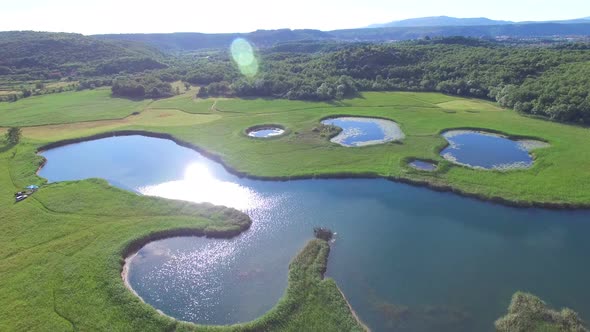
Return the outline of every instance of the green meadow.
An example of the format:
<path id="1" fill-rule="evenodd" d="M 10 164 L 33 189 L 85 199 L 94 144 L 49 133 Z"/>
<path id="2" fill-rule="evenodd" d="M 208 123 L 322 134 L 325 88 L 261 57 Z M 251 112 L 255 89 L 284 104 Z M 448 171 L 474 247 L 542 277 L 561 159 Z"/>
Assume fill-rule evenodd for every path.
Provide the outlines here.
<path id="1" fill-rule="evenodd" d="M 590 164 L 590 147 L 583 143 L 590 139 L 590 132 L 587 128 L 551 122 L 522 116 L 513 111 L 499 108 L 492 103 L 480 100 L 459 98 L 433 93 L 365 93 L 359 98 L 330 103 L 256 99 L 194 99 L 192 92 L 172 98 L 143 103 L 122 99 L 111 98 L 104 90 L 57 94 L 41 97 L 37 101 L 47 98 L 50 107 L 28 107 L 29 99 L 10 104 L 0 104 L 0 122 L 1 126 L 22 125 L 25 139 L 33 145 L 69 138 L 82 137 L 103 132 L 130 129 L 166 133 L 220 156 L 224 163 L 239 172 L 254 176 L 287 178 L 350 175 L 376 176 L 416 182 L 490 199 L 500 199 L 523 205 L 544 204 L 579 206 L 590 206 L 590 172 L 585 165 Z M 451 164 L 439 156 L 439 152 L 447 143 L 439 134 L 451 128 L 479 128 L 497 131 L 510 135 L 536 138 L 549 142 L 550 147 L 535 150 L 533 154 L 536 159 L 531 169 L 500 172 L 476 170 Z M 332 143 L 314 129 L 322 118 L 335 115 L 356 115 L 388 118 L 398 122 L 407 136 L 402 142 L 357 148 L 346 148 Z M 268 123 L 279 124 L 288 129 L 288 135 L 270 140 L 258 140 L 245 137 L 244 132 L 248 127 Z M 439 161 L 441 166 L 437 172 L 429 173 L 417 171 L 407 166 L 407 160 L 417 158 Z M 70 120 L 65 124 L 56 124 L 58 116 L 51 116 L 52 111 Z M 22 107 L 27 116 L 22 119 L 16 117 Z M 137 115 L 130 115 L 132 111 L 141 112 Z M 33 122 L 36 127 L 26 127 Z M 75 123 L 77 118 L 85 121 Z M 78 107 L 72 106 L 81 101 Z"/>
<path id="2" fill-rule="evenodd" d="M 150 100 L 133 101 L 126 99 L 111 97 L 111 89 L 103 89 L 88 90 L 77 92 L 68 92 L 30 97 L 11 103 L 0 103 L 0 126 L 35 126 L 49 124 L 58 124 L 107 119 L 116 119 L 125 117 L 135 112 L 140 111 L 150 104 Z"/>
<path id="3" fill-rule="evenodd" d="M 270 330 L 299 331 L 305 328 L 324 331 L 362 330 L 363 326 L 356 321 L 333 280 L 323 278 L 329 247 L 324 241 L 312 240 L 291 263 L 288 289 L 276 307 L 259 319 L 246 324 L 226 327 L 208 327 L 179 322 L 161 315 L 126 289 L 121 278 L 123 254 L 146 240 L 180 232 L 216 237 L 235 236 L 249 227 L 249 218 L 238 211 L 226 208 L 140 196 L 109 186 L 103 179 L 49 184 L 35 175 L 42 160 L 36 153 L 39 147 L 51 142 L 122 130 L 137 130 L 169 134 L 179 140 L 199 147 L 217 156 L 234 171 L 258 177 L 279 178 L 358 176 L 375 176 L 420 183 L 490 199 L 500 199 L 519 204 L 561 204 L 573 206 L 590 206 L 590 147 L 584 143 L 590 140 L 589 129 L 525 117 L 485 101 L 458 98 L 434 93 L 365 93 L 359 98 L 329 103 L 256 99 L 195 99 L 193 92 L 162 100 L 136 101 L 111 97 L 108 90 L 98 89 L 27 98 L 14 103 L 0 103 L 0 127 L 20 126 L 24 129 L 21 143 L 15 146 L 0 146 L 0 279 L 0 331 L 88 331 L 237 330 L 241 331 Z M 483 171 L 452 165 L 437 154 L 446 143 L 439 133 L 451 128 L 483 128 L 515 136 L 534 137 L 549 142 L 550 147 L 534 150 L 535 162 L 531 169 L 507 171 Z M 315 129 L 321 119 L 335 115 L 374 116 L 391 119 L 399 123 L 406 136 L 402 142 L 357 148 L 346 148 L 335 144 Z M 267 140 L 248 138 L 244 132 L 248 127 L 270 123 L 287 127 L 287 135 Z M 436 172 L 426 173 L 409 168 L 406 163 L 413 158 L 436 160 L 441 165 Z M 30 184 L 42 184 L 41 189 L 30 198 L 15 204 L 13 193 Z"/>
<path id="4" fill-rule="evenodd" d="M 291 263 L 288 288 L 276 307 L 260 318 L 250 323 L 226 327 L 209 327 L 180 322 L 162 315 L 135 296 L 124 286 L 121 276 L 122 263 L 125 255 L 150 240 L 172 235 L 193 235 L 215 237 L 232 237 L 244 231 L 250 226 L 250 219 L 240 211 L 208 204 L 198 204 L 141 196 L 109 186 L 106 181 L 97 179 L 48 185 L 25 201 L 15 204 L 12 193 L 35 179 L 35 166 L 40 161 L 31 145 L 24 145 L 4 150 L 0 155 L 0 207 L 4 213 L 0 225 L 0 290 L 0 330 L 5 331 L 204 331 L 258 331 L 263 330 L 296 331 L 307 325 L 321 331 L 364 330 L 351 313 L 347 304 L 333 280 L 323 278 L 330 246 L 325 241 L 312 240 Z"/>

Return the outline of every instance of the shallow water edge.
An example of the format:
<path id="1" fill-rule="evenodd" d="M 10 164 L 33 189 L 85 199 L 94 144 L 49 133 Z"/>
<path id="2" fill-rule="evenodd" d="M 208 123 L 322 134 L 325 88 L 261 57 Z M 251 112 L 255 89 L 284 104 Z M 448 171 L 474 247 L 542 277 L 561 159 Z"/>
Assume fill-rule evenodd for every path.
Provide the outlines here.
<path id="1" fill-rule="evenodd" d="M 526 169 L 533 167 L 535 158 L 531 151 L 551 146 L 548 143 L 542 140 L 512 136 L 494 131 L 490 131 L 479 129 L 450 129 L 442 132 L 441 135 L 448 143 L 444 148 L 439 151 L 440 156 L 453 164 L 479 170 L 486 171 L 492 170 L 503 171 Z"/>
<path id="2" fill-rule="evenodd" d="M 201 236 L 188 234 L 178 235 L 178 230 L 167 231 L 159 232 L 156 238 L 149 236 L 131 242 L 123 252 L 123 258 L 121 269 L 121 277 L 126 288 L 130 291 L 145 304 L 157 311 L 161 315 L 177 321 L 192 324 L 200 325 L 201 324 L 181 320 L 167 314 L 146 302 L 132 287 L 129 281 L 129 266 L 131 262 L 141 248 L 151 242 L 161 239 L 171 238 L 179 236 Z M 320 243 L 327 248 L 327 252 L 323 257 L 321 254 L 317 257 L 323 259 L 323 267 L 327 266 L 330 250 L 330 245 L 327 241 L 316 239 L 311 239 L 291 261 L 289 268 L 289 281 L 283 295 L 275 305 L 269 310 L 259 317 L 247 322 L 228 325 L 230 326 L 236 326 L 250 325 L 261 320 L 273 316 L 275 312 L 280 311 L 280 308 L 289 307 L 288 301 L 284 301 L 289 295 L 289 288 L 293 288 L 295 284 L 301 284 L 301 282 L 293 282 L 291 274 L 292 264 L 306 264 L 297 262 L 300 255 L 303 255 L 306 250 L 310 247 Z M 338 285 L 334 283 L 337 292 L 341 297 L 345 304 L 346 309 L 348 309 L 350 314 L 358 326 L 364 331 L 371 332 L 371 329 L 362 321 L 353 308 Z M 319 282 L 324 281 L 325 269 L 321 273 Z M 295 309 L 291 308 L 283 311 L 289 314 Z M 223 235 L 215 238 L 230 238 Z M 247 230 L 246 228 L 236 235 L 239 235 Z M 221 326 L 208 324 L 203 326 Z M 193 230 L 195 235 L 199 231 Z M 281 318 L 287 319 L 290 317 L 282 317 Z M 308 274 L 314 272 L 305 272 Z M 269 326 L 262 324 L 266 327 Z"/>
<path id="3" fill-rule="evenodd" d="M 159 240 L 182 236 L 203 237 L 221 239 L 229 239 L 240 235 L 248 230 L 252 222 L 248 216 L 249 223 L 241 226 L 236 224 L 239 228 L 235 230 L 231 230 L 223 232 L 207 232 L 206 230 L 196 229 L 179 228 L 162 231 L 134 240 L 128 243 L 121 252 L 122 261 L 121 259 L 120 274 L 125 287 L 144 303 L 148 305 L 155 310 L 161 315 L 175 320 L 182 321 L 174 317 L 166 314 L 161 310 L 147 303 L 132 287 L 129 280 L 129 264 L 137 254 L 141 248 L 150 243 Z"/>
<path id="4" fill-rule="evenodd" d="M 434 183 L 424 180 L 419 180 L 406 177 L 383 176 L 373 172 L 346 172 L 326 174 L 288 176 L 262 176 L 252 175 L 238 170 L 227 164 L 220 155 L 216 154 L 189 142 L 181 140 L 170 134 L 164 133 L 153 132 L 142 130 L 122 130 L 102 133 L 79 138 L 69 139 L 59 141 L 42 145 L 37 148 L 37 153 L 72 144 L 95 140 L 110 137 L 139 135 L 149 137 L 167 139 L 172 141 L 180 146 L 194 150 L 209 159 L 220 164 L 226 171 L 240 178 L 244 178 L 265 181 L 279 181 L 283 182 L 295 180 L 314 179 L 385 179 L 390 181 L 408 184 L 422 187 L 426 187 L 439 192 L 451 192 L 461 196 L 478 199 L 482 201 L 514 207 L 535 207 L 560 210 L 567 209 L 571 210 L 576 209 L 590 209 L 590 203 L 545 202 L 537 201 L 529 201 L 513 200 L 498 196 L 489 196 L 477 193 L 470 192 L 448 185 L 443 185 Z M 442 146 L 441 151 L 446 147 Z M 481 130 L 479 129 L 469 128 L 475 130 Z M 522 137 L 523 139 L 532 137 Z"/>

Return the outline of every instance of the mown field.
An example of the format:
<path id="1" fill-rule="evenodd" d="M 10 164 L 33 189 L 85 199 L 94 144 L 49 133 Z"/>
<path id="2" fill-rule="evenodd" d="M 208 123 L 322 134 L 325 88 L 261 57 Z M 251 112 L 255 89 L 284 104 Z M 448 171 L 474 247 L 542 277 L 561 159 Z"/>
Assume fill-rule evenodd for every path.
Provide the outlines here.
<path id="1" fill-rule="evenodd" d="M 88 90 L 77 92 L 68 92 L 31 97 L 12 103 L 0 103 L 0 126 L 34 126 L 48 124 L 57 124 L 106 119 L 122 118 L 145 108 L 152 101 L 148 100 L 134 101 L 126 99 L 111 97 L 110 89 L 102 89 Z"/>
<path id="2" fill-rule="evenodd" d="M 0 207 L 2 211 L 0 228 L 0 331 L 58 331 L 83 330 L 154 331 L 195 329 L 195 325 L 178 323 L 161 315 L 132 295 L 124 286 L 120 276 L 122 254 L 130 243 L 162 231 L 180 229 L 211 235 L 234 235 L 248 228 L 243 214 L 229 209 L 139 196 L 108 186 L 104 181 L 94 180 L 45 185 L 31 198 L 15 205 L 13 193 L 27 184 L 44 184 L 34 173 L 42 160 L 34 153 L 38 147 L 51 142 L 106 132 L 131 129 L 171 134 L 178 139 L 198 146 L 216 155 L 236 171 L 254 176 L 284 178 L 349 175 L 378 176 L 424 182 L 490 198 L 498 197 L 520 203 L 548 203 L 590 206 L 590 170 L 590 147 L 584 144 L 590 137 L 588 129 L 523 117 L 510 110 L 503 110 L 487 102 L 428 93 L 366 93 L 360 98 L 331 103 L 254 99 L 193 99 L 193 92 L 163 100 L 141 102 L 110 97 L 107 89 L 35 97 L 8 104 L 0 104 L 0 127 L 23 126 L 23 139 L 18 146 L 0 146 Z M 328 251 L 326 243 L 312 241 L 291 264 L 289 288 L 280 303 L 267 315 L 249 324 L 230 328 L 240 330 L 299 330 L 310 325 L 314 330 L 333 331 L 361 329 L 350 313 L 334 282 L 321 279 Z M 451 165 L 437 155 L 446 142 L 439 134 L 447 128 L 488 128 L 512 135 L 536 137 L 548 141 L 552 146 L 535 151 L 536 163 L 531 169 L 505 172 L 475 170 Z M 340 114 L 384 117 L 397 121 L 407 136 L 402 142 L 359 148 L 340 147 L 313 130 L 323 117 Z M 287 127 L 288 135 L 270 140 L 252 139 L 243 134 L 246 127 L 274 122 Z M 432 174 L 412 170 L 405 164 L 410 157 L 440 161 L 440 170 Z M 197 327 L 201 329 L 221 330 L 225 328 Z"/>

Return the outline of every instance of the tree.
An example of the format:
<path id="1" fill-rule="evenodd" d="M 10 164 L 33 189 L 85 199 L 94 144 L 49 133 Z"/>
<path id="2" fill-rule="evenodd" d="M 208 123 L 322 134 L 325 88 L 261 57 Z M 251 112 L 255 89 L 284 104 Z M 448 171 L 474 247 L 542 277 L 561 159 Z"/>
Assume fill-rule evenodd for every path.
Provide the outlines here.
<path id="1" fill-rule="evenodd" d="M 199 98 L 207 98 L 208 96 L 208 94 L 207 87 L 205 86 L 201 87 L 200 87 L 198 92 L 196 96 Z"/>
<path id="2" fill-rule="evenodd" d="M 19 143 L 22 133 L 21 134 L 21 129 L 18 127 L 11 127 L 6 134 L 6 141 L 11 145 L 15 145 Z"/>
<path id="3" fill-rule="evenodd" d="M 315 227 L 314 230 L 314 234 L 316 238 L 321 239 L 326 241 L 330 241 L 333 237 L 334 234 L 330 229 L 322 227 Z"/>
<path id="4" fill-rule="evenodd" d="M 339 100 L 344 98 L 346 91 L 346 86 L 343 84 L 341 84 L 337 86 L 336 91 L 335 98 Z"/>
<path id="5" fill-rule="evenodd" d="M 12 71 L 9 67 L 5 66 L 0 66 L 0 75 L 7 75 L 12 73 Z"/>
<path id="6" fill-rule="evenodd" d="M 324 82 L 317 88 L 316 93 L 318 99 L 322 100 L 326 100 L 333 99 L 334 97 L 334 91 L 330 85 L 328 83 Z"/>

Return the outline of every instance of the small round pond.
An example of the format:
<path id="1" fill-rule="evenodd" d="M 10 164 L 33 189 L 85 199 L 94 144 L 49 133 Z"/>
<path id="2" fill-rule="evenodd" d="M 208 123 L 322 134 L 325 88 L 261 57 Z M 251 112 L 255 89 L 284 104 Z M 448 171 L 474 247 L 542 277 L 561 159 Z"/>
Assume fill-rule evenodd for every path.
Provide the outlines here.
<path id="1" fill-rule="evenodd" d="M 221 165 L 169 140 L 138 136 L 119 136 L 74 144 L 42 152 L 48 162 L 38 173 L 52 182 L 97 177 L 104 178 L 114 185 L 142 194 L 198 202 L 205 201 L 235 207 L 250 214 L 253 224 L 248 231 L 232 239 L 212 239 L 193 237 L 175 237 L 149 243 L 129 260 L 129 285 L 148 303 L 173 317 L 202 324 L 228 324 L 255 319 L 273 307 L 285 291 L 290 261 L 312 236 L 313 226 L 325 226 L 339 233 L 329 257 L 327 276 L 334 278 L 357 313 L 375 331 L 395 330 L 404 332 L 425 331 L 452 332 L 493 331 L 493 321 L 505 313 L 512 294 L 519 289 L 534 293 L 555 307 L 572 307 L 586 320 L 590 319 L 590 265 L 584 263 L 590 250 L 590 211 L 557 211 L 506 207 L 381 179 L 303 180 L 283 182 L 261 181 L 237 177 L 227 172 Z"/>
<path id="2" fill-rule="evenodd" d="M 398 124 L 394 121 L 376 118 L 358 117 L 339 117 L 322 120 L 321 123 L 325 125 L 332 125 L 342 128 L 342 131 L 336 136 L 331 139 L 332 142 L 348 147 L 354 147 L 379 144 L 403 139 L 405 136 Z"/>
<path id="3" fill-rule="evenodd" d="M 259 126 L 248 128 L 246 131 L 247 135 L 251 137 L 260 138 L 267 138 L 279 136 L 284 134 L 286 130 L 278 126 L 268 125 L 266 126 Z"/>
<path id="4" fill-rule="evenodd" d="M 410 162 L 409 161 L 408 165 L 413 168 L 418 170 L 425 171 L 433 172 L 437 169 L 437 165 L 434 163 L 429 161 L 419 160 L 414 160 Z"/>
<path id="5" fill-rule="evenodd" d="M 473 130 L 451 130 L 443 133 L 443 137 L 449 142 L 449 146 L 441 151 L 441 156 L 446 159 L 456 164 L 479 169 L 489 169 L 504 170 L 530 168 L 533 163 L 533 158 L 530 153 L 533 149 L 549 146 L 544 142 L 532 140 L 514 140 L 499 134 Z"/>

